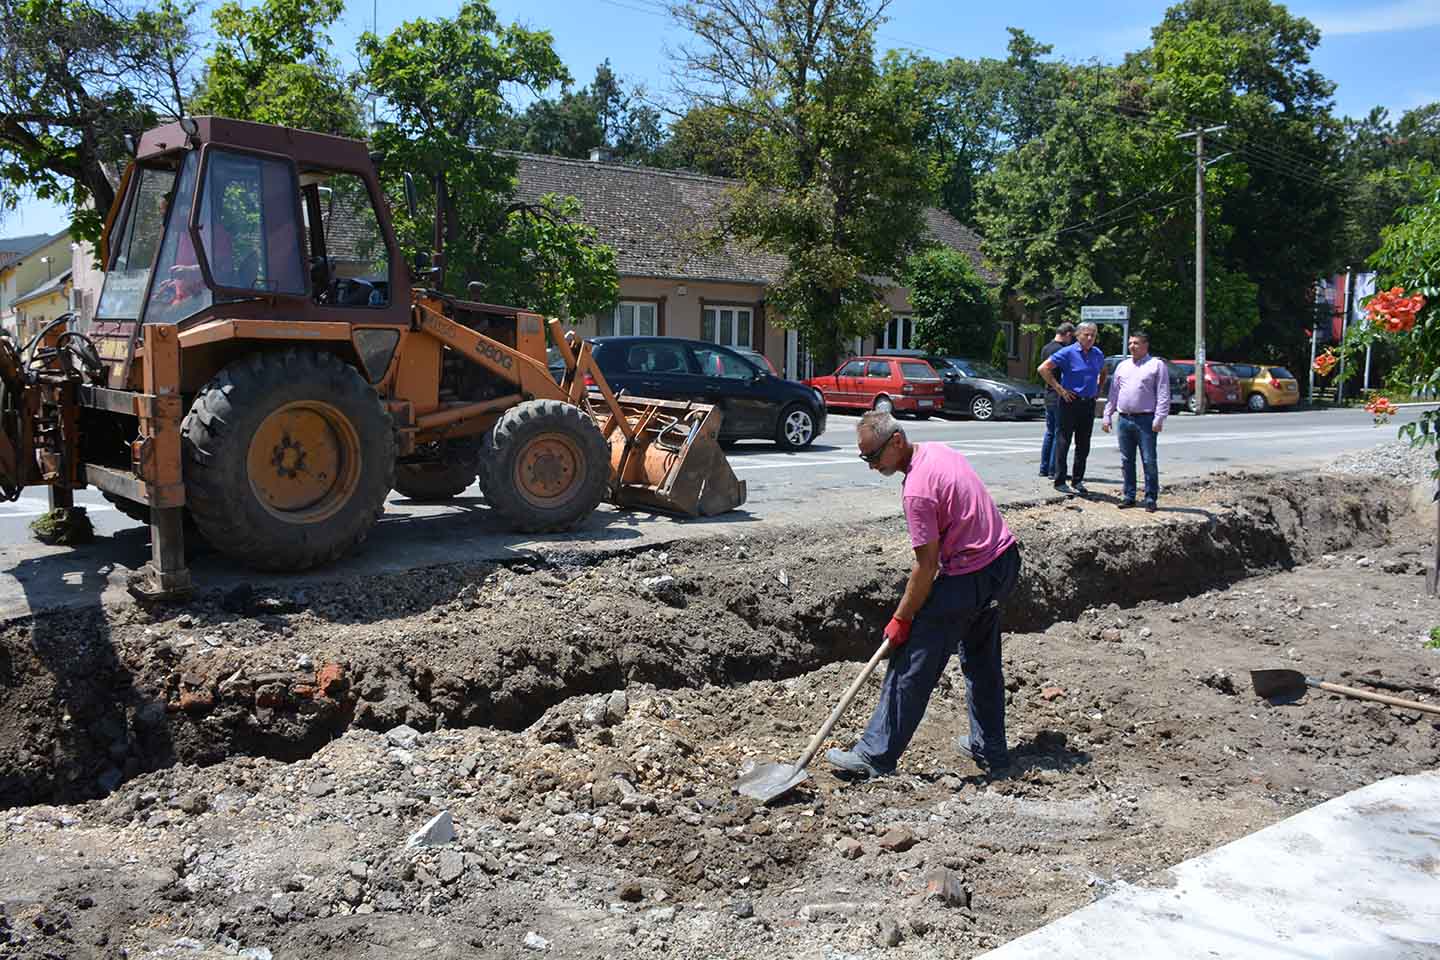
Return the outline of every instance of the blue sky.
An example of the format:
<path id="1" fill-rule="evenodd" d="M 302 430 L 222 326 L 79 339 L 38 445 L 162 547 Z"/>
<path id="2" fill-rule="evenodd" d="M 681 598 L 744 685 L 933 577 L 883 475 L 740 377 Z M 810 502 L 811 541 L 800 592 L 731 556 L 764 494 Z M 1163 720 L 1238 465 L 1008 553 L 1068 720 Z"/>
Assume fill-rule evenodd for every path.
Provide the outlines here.
<path id="1" fill-rule="evenodd" d="M 1113 62 L 1148 43 L 1149 32 L 1170 4 L 1161 0 L 1012 0 L 988 3 L 951 0 L 894 0 L 879 36 L 883 47 L 915 50 L 934 57 L 1004 57 L 1008 26 L 1021 27 L 1067 60 Z M 1308 18 L 1323 30 L 1312 64 L 1338 86 L 1335 97 L 1339 114 L 1360 116 L 1376 105 L 1388 107 L 1397 118 L 1405 110 L 1440 99 L 1440 59 L 1432 54 L 1440 45 L 1440 0 L 1303 0 L 1289 5 L 1291 12 Z M 662 100 L 671 86 L 668 52 L 686 39 L 653 0 L 491 0 L 501 19 L 552 32 L 556 49 L 579 83 L 589 82 L 596 65 L 608 57 L 618 74 L 630 83 L 642 83 Z M 405 19 L 451 15 L 459 0 L 410 0 L 404 4 L 352 1 L 335 31 L 335 53 L 352 61 L 353 39 L 378 16 L 378 30 L 386 33 Z M 4 216 L 0 234 L 7 235 L 56 231 L 68 221 L 61 209 L 33 201 Z"/>

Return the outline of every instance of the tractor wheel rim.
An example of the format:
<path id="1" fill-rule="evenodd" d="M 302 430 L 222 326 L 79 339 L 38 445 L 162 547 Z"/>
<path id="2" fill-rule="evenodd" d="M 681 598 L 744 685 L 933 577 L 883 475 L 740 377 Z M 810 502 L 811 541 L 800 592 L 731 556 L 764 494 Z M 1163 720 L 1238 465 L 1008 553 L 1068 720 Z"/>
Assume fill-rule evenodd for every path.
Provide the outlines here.
<path id="1" fill-rule="evenodd" d="M 335 406 L 318 401 L 298 401 L 282 406 L 268 415 L 252 436 L 247 455 L 247 468 L 252 493 L 266 512 L 283 521 L 300 524 L 316 523 L 333 515 L 347 504 L 359 485 L 361 450 L 358 433 L 350 422 Z"/>
<path id="2" fill-rule="evenodd" d="M 514 473 L 516 490 L 527 503 L 540 508 L 551 508 L 564 503 L 583 482 L 586 472 L 586 465 L 581 450 L 572 437 L 557 433 L 547 433 L 536 437 L 524 446 L 516 460 Z"/>
<path id="3" fill-rule="evenodd" d="M 987 399 L 977 399 L 973 405 L 973 413 L 977 419 L 989 419 L 993 412 L 993 404 Z"/>
<path id="4" fill-rule="evenodd" d="M 802 411 L 795 411 L 786 419 L 785 428 L 786 439 L 792 444 L 801 445 L 809 440 L 813 429 L 810 417 Z"/>

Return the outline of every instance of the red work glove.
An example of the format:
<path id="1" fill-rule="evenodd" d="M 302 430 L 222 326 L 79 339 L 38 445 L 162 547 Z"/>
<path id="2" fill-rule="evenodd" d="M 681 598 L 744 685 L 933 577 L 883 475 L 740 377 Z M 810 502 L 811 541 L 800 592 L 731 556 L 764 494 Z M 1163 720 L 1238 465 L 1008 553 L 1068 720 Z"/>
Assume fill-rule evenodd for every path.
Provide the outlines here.
<path id="1" fill-rule="evenodd" d="M 884 638 L 894 647 L 901 646 L 908 641 L 913 621 L 892 617 L 884 631 Z"/>

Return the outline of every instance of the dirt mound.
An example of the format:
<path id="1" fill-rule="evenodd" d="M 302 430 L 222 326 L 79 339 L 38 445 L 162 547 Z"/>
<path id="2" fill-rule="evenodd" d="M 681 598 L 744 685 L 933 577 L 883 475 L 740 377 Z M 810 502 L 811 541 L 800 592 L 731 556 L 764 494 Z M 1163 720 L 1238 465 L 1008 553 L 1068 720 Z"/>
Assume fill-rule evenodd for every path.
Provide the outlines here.
<path id="1" fill-rule="evenodd" d="M 1437 660 L 1421 643 L 1440 613 L 1421 593 L 1423 545 L 1408 524 L 1402 488 L 1323 500 L 1292 479 L 1222 480 L 1167 496 L 1169 513 L 1119 513 L 1101 504 L 1043 506 L 1009 515 L 1025 552 L 1025 592 L 1011 607 L 1006 669 L 1017 776 L 992 782 L 959 758 L 952 744 L 965 725 L 964 685 L 952 663 L 897 777 L 856 785 L 823 771 L 779 807 L 759 808 L 729 791 L 746 762 L 793 758 L 855 672 L 899 593 L 910 557 L 897 524 L 841 526 L 603 556 L 552 555 L 543 563 L 454 568 L 331 585 L 303 596 L 262 596 L 242 590 L 179 610 L 98 610 L 8 624 L 0 647 L 0 769 L 10 810 L 0 838 L 0 943 L 20 956 L 294 956 L 589 956 L 618 951 L 637 956 L 864 955 L 894 946 L 931 955 L 968 957 L 1147 873 L 1363 782 L 1440 763 L 1440 729 L 1432 719 L 1325 696 L 1275 709 L 1248 693 L 1248 668 L 1293 665 L 1355 682 L 1374 669 L 1413 696 L 1435 696 Z M 874 678 L 834 737 L 851 743 L 877 693 Z M 428 841 L 410 839 L 443 812 Z"/>

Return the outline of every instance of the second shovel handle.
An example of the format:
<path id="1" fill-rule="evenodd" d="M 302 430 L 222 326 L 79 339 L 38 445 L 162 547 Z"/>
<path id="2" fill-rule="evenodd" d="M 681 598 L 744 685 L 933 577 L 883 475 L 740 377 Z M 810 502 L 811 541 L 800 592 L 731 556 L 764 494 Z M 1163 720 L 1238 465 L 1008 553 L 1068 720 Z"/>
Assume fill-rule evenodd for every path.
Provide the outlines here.
<path id="1" fill-rule="evenodd" d="M 1432 714 L 1440 715 L 1440 705 L 1422 703 L 1332 683 L 1325 681 L 1321 681 L 1311 684 L 1320 689 L 1348 696 L 1377 702 L 1401 708 Z"/>
<path id="2" fill-rule="evenodd" d="M 797 769 L 805 769 L 838 720 L 848 707 L 862 685 L 878 664 L 893 649 L 888 639 L 882 644 L 842 696 L 826 720 L 795 764 Z"/>

